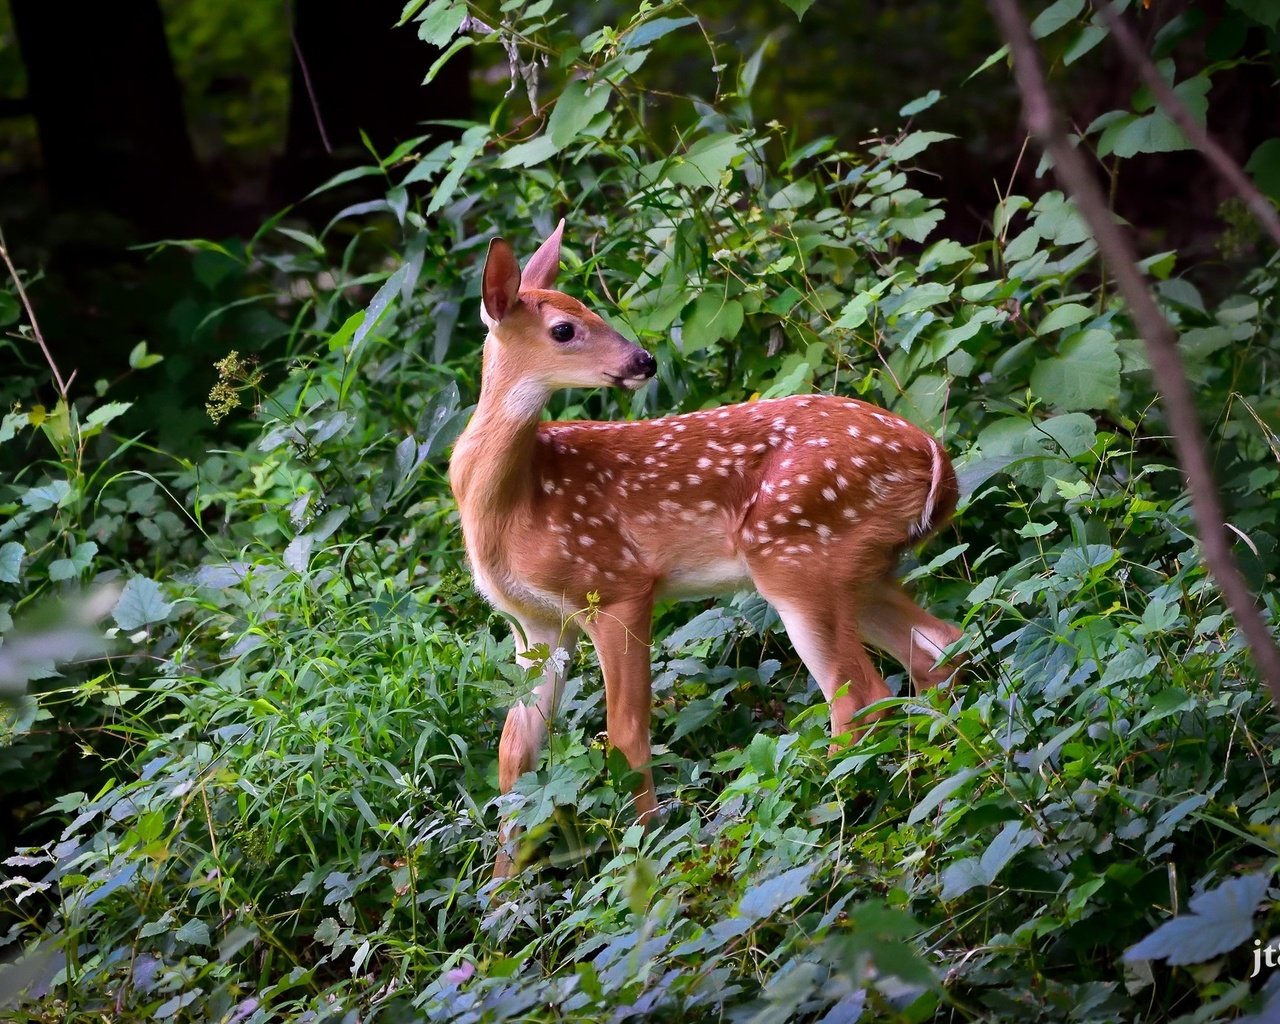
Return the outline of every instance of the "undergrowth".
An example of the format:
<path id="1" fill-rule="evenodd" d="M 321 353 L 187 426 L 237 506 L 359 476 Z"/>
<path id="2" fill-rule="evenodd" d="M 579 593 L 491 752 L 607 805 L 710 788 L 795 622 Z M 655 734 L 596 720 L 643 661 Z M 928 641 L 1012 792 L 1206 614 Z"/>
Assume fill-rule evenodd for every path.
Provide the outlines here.
<path id="1" fill-rule="evenodd" d="M 4 975 L 12 1021 L 551 1020 L 1219 1020 L 1258 1002 L 1252 946 L 1277 920 L 1265 897 L 1279 847 L 1274 714 L 1203 565 L 1140 345 L 1100 272 L 1089 234 L 1060 192 L 1000 196 L 985 243 L 954 242 L 911 160 L 948 137 L 912 127 L 853 151 L 753 121 L 749 99 L 764 53 L 720 69 L 717 96 L 690 102 L 647 93 L 643 73 L 669 33 L 697 31 L 683 7 L 663 3 L 578 41 L 543 2 L 507 12 L 506 37 L 528 61 L 536 39 L 554 99 L 544 127 L 518 143 L 500 132 L 524 100 L 520 92 L 454 143 L 405 145 L 331 184 L 363 193 L 318 234 L 283 216 L 246 243 L 188 242 L 209 281 L 239 280 L 247 299 L 269 295 L 288 330 L 286 356 L 259 363 L 227 353 L 208 410 L 225 421 L 227 444 L 195 461 L 172 460 L 113 429 L 127 409 L 106 387 L 50 410 L 30 403 L 36 371 L 6 383 L 0 453 L 15 471 L 0 487 L 0 667 L 31 684 L 3 725 L 0 782 L 45 791 L 3 886 L 8 945 L 26 956 Z M 565 287 L 659 357 L 659 384 L 633 396 L 578 392 L 557 398 L 556 416 L 626 418 L 813 390 L 865 396 L 940 434 L 956 459 L 965 495 L 956 524 L 903 569 L 927 607 L 965 626 L 963 683 L 916 699 L 891 665 L 892 709 L 854 748 L 828 756 L 825 707 L 767 604 L 753 595 L 662 610 L 654 652 L 656 773 L 666 818 L 648 833 L 634 823 L 627 766 L 604 745 L 600 670 L 582 647 L 542 766 L 496 800 L 496 744 L 505 709 L 533 684 L 515 664 L 508 626 L 476 597 L 467 575 L 444 463 L 478 387 L 480 257 L 495 232 L 528 246 L 567 216 Z M 1278 506 L 1275 263 L 1258 261 L 1226 296 L 1204 296 L 1171 252 L 1145 263 L 1198 389 L 1246 570 L 1273 614 Z M 500 808 L 526 825 L 526 871 L 498 887 L 489 880 Z M 80 589 L 109 595 L 108 648 L 55 668 L 100 632 L 73 623 Z M 439 0 L 406 8 L 430 42 L 455 39 L 463 7 Z M 678 142 L 649 137 L 643 111 L 655 104 L 678 126 Z M 91 789 L 58 784 L 68 758 L 94 765 Z M 37 617 L 53 597 L 69 603 L 56 622 Z M 1067 17 L 1052 32 L 1090 29 Z"/>

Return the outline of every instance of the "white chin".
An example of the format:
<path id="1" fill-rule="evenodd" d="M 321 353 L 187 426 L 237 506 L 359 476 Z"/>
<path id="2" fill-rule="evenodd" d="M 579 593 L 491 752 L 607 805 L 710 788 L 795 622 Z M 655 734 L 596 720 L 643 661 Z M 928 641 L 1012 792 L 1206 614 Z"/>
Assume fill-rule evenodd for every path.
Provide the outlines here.
<path id="1" fill-rule="evenodd" d="M 622 386 L 628 390 L 633 391 L 637 390 L 645 385 L 650 378 L 648 377 L 630 377 L 621 379 Z"/>

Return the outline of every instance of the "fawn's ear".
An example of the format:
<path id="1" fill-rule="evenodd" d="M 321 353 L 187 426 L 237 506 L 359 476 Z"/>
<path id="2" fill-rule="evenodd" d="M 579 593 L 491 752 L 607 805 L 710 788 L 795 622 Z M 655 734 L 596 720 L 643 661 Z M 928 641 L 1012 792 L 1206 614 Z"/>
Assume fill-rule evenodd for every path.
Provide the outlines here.
<path id="1" fill-rule="evenodd" d="M 554 230 L 529 259 L 524 268 L 522 283 L 523 289 L 549 289 L 553 287 L 558 274 L 560 262 L 560 248 L 565 222 L 563 217 Z"/>
<path id="2" fill-rule="evenodd" d="M 492 327 L 502 320 L 516 303 L 521 281 L 520 269 L 510 245 L 503 238 L 495 237 L 490 242 L 482 277 L 482 303 L 481 318 L 487 326 Z"/>

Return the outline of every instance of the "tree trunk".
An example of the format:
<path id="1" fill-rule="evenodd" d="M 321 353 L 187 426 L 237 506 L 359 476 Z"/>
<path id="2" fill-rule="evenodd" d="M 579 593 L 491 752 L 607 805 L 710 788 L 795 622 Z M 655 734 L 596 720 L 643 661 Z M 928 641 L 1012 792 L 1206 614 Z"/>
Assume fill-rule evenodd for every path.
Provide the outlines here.
<path id="1" fill-rule="evenodd" d="M 36 119 L 49 197 L 56 207 L 110 211 L 136 223 L 148 235 L 166 235 L 198 229 L 206 211 L 206 198 L 186 126 L 179 88 L 156 0 L 66 5 L 43 0 L 10 0 L 13 22 L 26 69 L 31 110 Z"/>

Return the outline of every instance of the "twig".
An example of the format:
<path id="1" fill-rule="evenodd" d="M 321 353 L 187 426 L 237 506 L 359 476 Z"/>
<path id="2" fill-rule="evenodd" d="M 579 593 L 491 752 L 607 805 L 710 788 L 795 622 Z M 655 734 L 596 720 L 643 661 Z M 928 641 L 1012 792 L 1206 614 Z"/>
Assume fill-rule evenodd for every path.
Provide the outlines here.
<path id="1" fill-rule="evenodd" d="M 1189 387 L 1176 346 L 1176 335 L 1156 304 L 1136 263 L 1136 251 L 1114 218 L 1099 185 L 1080 151 L 1068 140 L 1048 93 L 1035 44 L 1017 0 L 988 0 L 1014 61 L 1015 77 L 1023 99 L 1025 122 L 1052 160 L 1055 174 L 1089 227 L 1101 255 L 1110 268 L 1144 343 L 1170 428 L 1177 457 L 1186 476 L 1205 561 L 1253 655 L 1260 676 L 1269 688 L 1274 702 L 1280 705 L 1280 653 L 1235 562 L 1224 523 L 1225 518 Z"/>
<path id="2" fill-rule="evenodd" d="M 0 229 L 0 256 L 13 282 L 32 328 L 34 337 L 50 368 L 61 399 L 66 402 L 68 398 L 68 384 L 64 381 L 40 330 L 33 306 L 10 256 L 2 229 Z"/>
<path id="3" fill-rule="evenodd" d="M 291 45 L 300 70 L 322 144 L 327 154 L 333 154 L 333 149 L 327 133 L 316 94 L 311 79 L 308 66 L 297 37 L 292 3 L 286 0 L 285 7 Z"/>
<path id="4" fill-rule="evenodd" d="M 1197 121 L 1151 61 L 1133 30 L 1112 5 L 1103 3 L 1099 9 L 1110 30 L 1114 40 L 1128 62 L 1134 66 L 1163 109 L 1224 181 L 1233 189 L 1262 225 L 1276 244 L 1280 247 L 1280 216 L 1270 200 L 1258 189 L 1224 147 L 1208 134 L 1207 130 Z"/>

